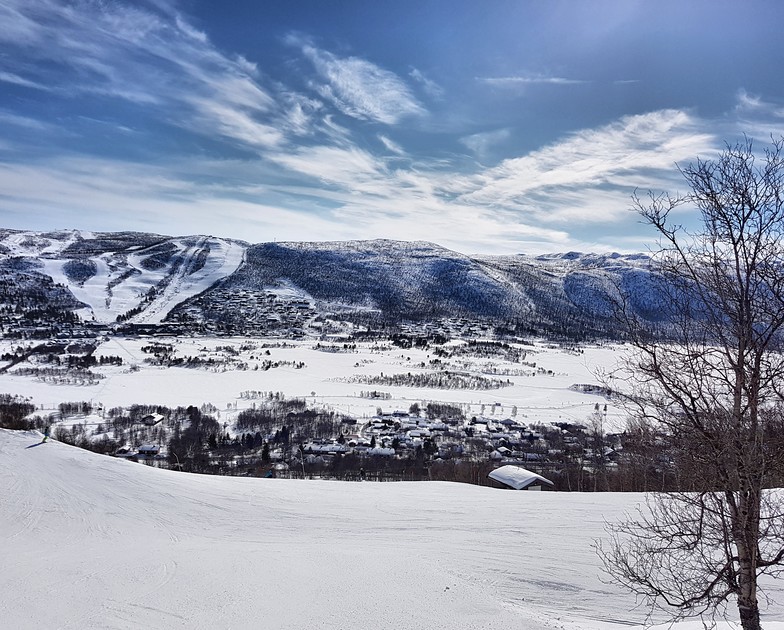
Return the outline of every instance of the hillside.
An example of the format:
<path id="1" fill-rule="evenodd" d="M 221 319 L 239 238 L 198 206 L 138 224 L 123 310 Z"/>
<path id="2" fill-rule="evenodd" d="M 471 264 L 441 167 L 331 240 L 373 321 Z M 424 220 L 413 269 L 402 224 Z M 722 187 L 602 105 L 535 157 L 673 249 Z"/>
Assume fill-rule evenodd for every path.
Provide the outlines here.
<path id="1" fill-rule="evenodd" d="M 146 233 L 93 233 L 70 231 L 49 233 L 19 232 L 4 232 L 0 244 L 0 264 L 7 277 L 14 268 L 24 263 L 26 272 L 46 277 L 71 296 L 71 306 L 83 319 L 100 323 L 113 323 L 119 320 L 135 323 L 160 323 L 174 306 L 186 299 L 203 291 L 236 270 L 242 259 L 244 245 L 237 242 L 202 236 L 171 238 Z"/>
<path id="2" fill-rule="evenodd" d="M 592 543 L 603 534 L 603 523 L 634 507 L 640 495 L 512 492 L 451 483 L 349 483 L 204 476 L 166 471 L 98 455 L 56 442 L 40 444 L 40 433 L 0 430 L 0 553 L 3 625 L 10 628 L 231 628 L 462 629 L 576 630 L 642 628 L 645 611 L 635 607 L 633 597 L 603 583 Z M 766 628 L 784 628 L 784 607 L 772 603 L 763 616 Z"/>
<path id="3" fill-rule="evenodd" d="M 0 231 L 0 280 L 4 297 L 0 310 L 8 313 L 20 303 L 39 304 L 42 283 L 52 285 L 46 299 L 62 313 L 74 313 L 87 323 L 179 326 L 192 333 L 302 335 L 317 332 L 339 332 L 357 327 L 394 328 L 406 323 L 445 334 L 470 332 L 474 323 L 488 330 L 499 328 L 520 334 L 537 334 L 578 339 L 588 336 L 612 336 L 615 327 L 611 317 L 610 296 L 618 285 L 629 293 L 633 309 L 649 321 L 666 321 L 644 256 L 569 254 L 542 256 L 467 256 L 426 242 L 378 241 L 315 243 L 267 243 L 254 245 L 206 236 L 170 237 L 144 233 L 20 232 Z M 42 318 L 27 317 L 27 327 L 41 325 Z M 11 328 L 18 329 L 22 324 L 5 321 Z"/>
<path id="4" fill-rule="evenodd" d="M 80 627 L 127 628 L 131 627 L 350 628 L 607 628 L 641 619 L 640 611 L 630 613 L 631 599 L 601 583 L 590 540 L 602 532 L 602 521 L 633 505 L 637 497 L 515 493 L 447 483 L 356 484 L 206 477 L 159 470 L 93 454 L 55 442 L 37 446 L 39 435 L 0 430 L 0 484 L 4 499 L 0 507 L 2 615 L 7 628 Z"/>

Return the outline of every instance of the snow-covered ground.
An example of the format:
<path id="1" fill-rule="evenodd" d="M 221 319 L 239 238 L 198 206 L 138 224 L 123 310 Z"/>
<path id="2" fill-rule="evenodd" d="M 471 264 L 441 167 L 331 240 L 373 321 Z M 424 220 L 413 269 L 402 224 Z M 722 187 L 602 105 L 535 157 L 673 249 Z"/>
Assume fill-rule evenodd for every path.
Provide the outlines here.
<path id="1" fill-rule="evenodd" d="M 210 403 L 222 411 L 222 419 L 252 405 L 254 401 L 240 396 L 244 391 L 280 391 L 288 397 L 303 397 L 357 417 L 371 417 L 379 406 L 386 412 L 408 409 L 413 402 L 434 401 L 463 405 L 467 415 L 507 418 L 516 410 L 516 417 L 521 423 L 585 422 L 597 404 L 608 406 L 606 431 L 622 430 L 625 414 L 615 403 L 602 396 L 569 389 L 574 384 L 598 384 L 597 371 L 613 369 L 622 357 L 623 349 L 616 346 L 587 346 L 578 351 L 539 342 L 527 348 L 526 362 L 535 366 L 505 362 L 498 359 L 453 358 L 449 371 L 466 371 L 512 382 L 511 386 L 489 390 L 430 389 L 349 382 L 351 378 L 433 371 L 429 362 L 437 357 L 431 350 L 403 349 L 387 344 L 359 343 L 353 352 L 326 352 L 316 349 L 316 341 L 258 340 L 215 338 L 148 338 L 126 339 L 114 337 L 97 348 L 96 356 L 109 355 L 122 357 L 124 365 L 96 367 L 91 370 L 106 376 L 95 385 L 55 385 L 9 373 L 0 374 L 0 392 L 29 396 L 35 404 L 51 410 L 63 401 L 90 401 L 107 409 L 134 404 L 160 404 L 172 407 Z M 219 367 L 213 369 L 151 366 L 143 361 L 151 356 L 140 349 L 152 343 L 172 344 L 178 356 L 226 357 L 225 353 L 214 351 L 218 347 L 233 346 L 238 353 L 233 359 L 249 364 L 247 370 Z M 300 369 L 287 365 L 263 371 L 252 368 L 266 360 L 276 362 L 305 363 Z M 388 400 L 361 398 L 360 392 L 374 390 L 392 395 Z M 517 375 L 496 375 L 484 372 L 489 365 L 518 371 Z M 19 342 L 0 342 L 0 349 L 11 349 Z M 255 344 L 255 349 L 239 350 L 247 343 Z M 286 347 L 263 347 L 280 342 Z"/>
<path id="2" fill-rule="evenodd" d="M 109 323 L 142 303 L 145 308 L 130 320 L 135 323 L 160 323 L 175 306 L 213 285 L 216 281 L 233 273 L 242 261 L 246 248 L 237 242 L 211 237 L 187 237 L 168 241 L 182 261 L 174 270 L 169 263 L 158 269 L 145 268 L 143 260 L 150 255 L 149 249 L 129 254 L 106 253 L 88 259 L 95 267 L 95 274 L 82 282 L 76 282 L 66 274 L 64 266 L 69 259 L 58 256 L 73 240 L 55 241 L 56 245 L 42 251 L 48 256 L 39 258 L 42 270 L 56 282 L 67 286 L 76 298 L 88 306 L 81 313 L 84 318 Z M 21 255 L 27 252 L 17 242 L 33 238 L 29 233 L 6 238 L 7 243 L 13 246 L 12 253 Z M 148 302 L 142 301 L 152 287 L 158 287 L 157 295 Z M 201 267 L 196 263 L 200 255 L 205 256 Z"/>
<path id="3" fill-rule="evenodd" d="M 604 532 L 604 520 L 614 520 L 641 501 L 640 495 L 517 492 L 441 482 L 362 483 L 216 477 L 166 471 L 95 454 L 53 441 L 41 445 L 39 433 L 0 430 L 0 617 L 4 628 L 126 628 L 431 629 L 605 630 L 642 627 L 645 615 L 629 594 L 605 582 L 592 545 Z M 784 606 L 773 604 L 764 614 L 766 630 L 784 628 Z M 774 601 L 784 602 L 782 590 L 769 592 Z"/>

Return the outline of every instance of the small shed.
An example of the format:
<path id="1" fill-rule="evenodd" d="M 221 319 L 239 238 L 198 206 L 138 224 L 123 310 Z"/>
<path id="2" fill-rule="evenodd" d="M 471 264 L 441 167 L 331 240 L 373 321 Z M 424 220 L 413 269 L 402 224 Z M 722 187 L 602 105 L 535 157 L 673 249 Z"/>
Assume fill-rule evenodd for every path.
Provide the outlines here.
<path id="1" fill-rule="evenodd" d="M 519 466 L 511 465 L 504 465 L 488 473 L 488 477 L 500 483 L 508 488 L 516 490 L 539 490 L 554 487 L 554 483 L 542 476 Z"/>

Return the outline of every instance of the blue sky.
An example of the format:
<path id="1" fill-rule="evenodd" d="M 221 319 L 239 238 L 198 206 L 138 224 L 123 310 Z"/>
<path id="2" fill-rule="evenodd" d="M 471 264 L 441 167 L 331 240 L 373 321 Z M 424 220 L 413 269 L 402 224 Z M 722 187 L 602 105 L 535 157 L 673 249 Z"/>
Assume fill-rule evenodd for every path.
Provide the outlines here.
<path id="1" fill-rule="evenodd" d="M 654 236 L 629 209 L 634 189 L 683 190 L 675 165 L 712 155 L 746 133 L 761 145 L 784 132 L 784 2 L 679 1 L 448 0 L 344 1 L 75 0 L 0 0 L 0 227 L 26 229 L 143 230 L 175 235 L 201 233 L 252 241 L 386 238 L 431 241 L 467 253 L 535 253 L 565 251 L 643 251 Z"/>

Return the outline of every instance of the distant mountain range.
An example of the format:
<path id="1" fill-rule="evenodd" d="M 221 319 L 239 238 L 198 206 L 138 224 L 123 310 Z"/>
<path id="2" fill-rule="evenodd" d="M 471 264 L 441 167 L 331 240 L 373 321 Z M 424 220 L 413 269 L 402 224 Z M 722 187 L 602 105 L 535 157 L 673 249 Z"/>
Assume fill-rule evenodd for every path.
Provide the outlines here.
<path id="1" fill-rule="evenodd" d="M 467 256 L 427 242 L 373 241 L 256 244 L 207 236 L 174 237 L 132 232 L 111 233 L 76 231 L 41 232 L 0 230 L 0 303 L 7 309 L 44 309 L 73 314 L 94 325 L 185 328 L 194 333 L 287 334 L 411 326 L 434 330 L 475 325 L 524 333 L 574 337 L 614 335 L 610 296 L 617 285 L 629 294 L 634 312 L 651 321 L 663 319 L 646 255 L 565 253 L 539 256 Z"/>

